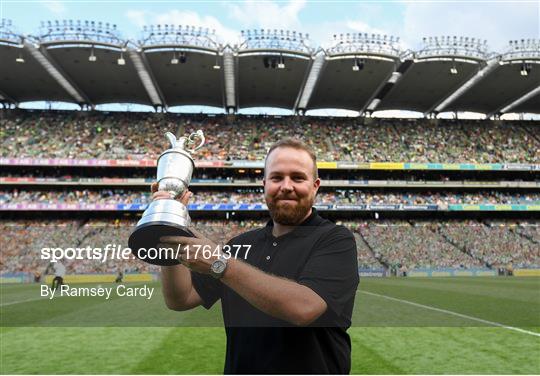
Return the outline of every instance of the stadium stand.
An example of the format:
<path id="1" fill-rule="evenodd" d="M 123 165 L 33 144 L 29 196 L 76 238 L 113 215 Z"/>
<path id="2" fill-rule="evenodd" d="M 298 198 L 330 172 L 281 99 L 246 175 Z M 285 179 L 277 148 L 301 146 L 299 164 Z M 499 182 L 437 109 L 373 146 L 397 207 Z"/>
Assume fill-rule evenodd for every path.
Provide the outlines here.
<path id="1" fill-rule="evenodd" d="M 48 262 L 35 257 L 40 248 L 53 244 L 58 247 L 116 244 L 125 244 L 136 221 L 134 217 L 150 202 L 149 184 L 155 177 L 155 167 L 119 167 L 35 165 L 10 165 L 10 158 L 51 158 L 154 161 L 167 146 L 163 133 L 171 129 L 181 135 L 202 128 L 207 136 L 207 145 L 193 157 L 198 160 L 262 161 L 269 145 L 281 137 L 294 136 L 306 140 L 317 152 L 319 160 L 352 162 L 467 163 L 476 168 L 480 162 L 520 167 L 504 171 L 460 170 L 437 167 L 432 171 L 381 170 L 376 168 L 357 170 L 320 169 L 324 181 L 315 203 L 336 211 L 331 218 L 349 227 L 356 237 L 359 270 L 383 270 L 389 275 L 403 275 L 412 270 L 425 268 L 467 270 L 477 268 L 540 267 L 540 230 L 533 210 L 540 204 L 536 166 L 540 160 L 540 144 L 536 122 L 410 119 L 387 119 L 341 118 L 201 115 L 4 110 L 0 116 L 0 153 L 5 159 L 0 178 L 0 203 L 7 218 L 0 223 L 0 231 L 10 246 L 0 259 L 3 272 L 44 273 Z M 195 194 L 191 203 L 202 206 L 209 204 L 263 204 L 261 167 L 228 168 L 197 167 L 192 188 Z M 530 222 L 510 218 L 497 220 L 489 213 L 482 218 L 446 219 L 432 211 L 430 219 L 420 218 L 428 209 L 446 212 L 451 205 L 493 205 L 505 206 L 528 205 Z M 224 240 L 235 234 L 264 224 L 264 211 L 254 217 L 247 212 L 237 212 L 233 220 L 214 219 L 211 211 L 196 216 L 195 223 L 211 237 Z M 64 215 L 60 206 L 45 220 L 38 219 L 40 212 L 24 209 L 36 204 L 74 204 L 135 205 L 135 211 L 114 214 L 101 218 L 83 208 Z M 67 261 L 68 273 L 114 273 L 120 265 L 110 259 L 104 263 Z M 370 217 L 378 206 L 383 210 L 401 210 L 408 206 L 414 208 L 402 219 L 368 220 L 352 215 L 361 212 Z M 128 273 L 156 272 L 159 268 L 134 260 L 127 260 L 120 266 Z M 10 212 L 9 205 L 27 205 Z M 229 219 L 230 209 L 223 209 Z"/>
<path id="2" fill-rule="evenodd" d="M 512 263 L 514 267 L 540 267 L 540 253 L 538 247 L 539 236 L 538 229 L 527 227 L 523 227 L 532 232 L 530 238 L 524 237 L 514 230 L 514 226 L 509 227 L 505 224 L 499 225 L 488 225 L 471 222 L 465 222 L 458 225 L 450 226 L 443 224 L 439 224 L 438 231 L 442 236 L 457 247 L 461 249 L 475 259 L 490 267 L 505 266 Z M 530 240 L 534 238 L 534 242 Z"/>
<path id="3" fill-rule="evenodd" d="M 437 125 L 428 120 L 375 119 L 369 124 L 363 124 L 363 119 L 349 118 L 337 118 L 333 119 L 317 118 L 238 116 L 232 121 L 225 116 L 184 115 L 131 113 L 80 113 L 60 111 L 3 111 L 0 138 L 0 157 L 38 158 L 156 159 L 167 146 L 167 142 L 163 135 L 166 131 L 175 130 L 180 134 L 189 133 L 202 128 L 208 141 L 195 158 L 201 160 L 262 160 L 270 144 L 285 136 L 301 137 L 316 150 L 320 161 L 384 162 L 499 163 L 538 163 L 540 159 L 540 140 L 537 135 L 538 125 L 530 122 L 512 122 L 439 120 Z"/>
<path id="4" fill-rule="evenodd" d="M 479 221 L 420 221 L 386 220 L 382 221 L 347 220 L 336 222 L 350 228 L 355 235 L 358 253 L 359 269 L 384 269 L 445 268 L 468 269 L 478 267 L 506 267 L 510 262 L 515 267 L 540 267 L 540 254 L 537 249 L 540 239 L 540 229 L 535 222 L 521 221 L 510 221 L 500 222 L 496 225 Z M 108 244 L 126 246 L 126 240 L 136 221 L 132 219 L 95 219 L 87 221 L 59 219 L 51 222 L 39 220 L 8 220 L 0 223 L 0 231 L 9 246 L 1 253 L 0 264 L 4 273 L 26 272 L 30 273 L 43 272 L 49 261 L 40 259 L 39 252 L 44 247 L 104 247 Z M 212 239 L 223 241 L 245 231 L 265 225 L 266 221 L 245 219 L 238 221 L 212 220 L 194 220 L 194 226 Z M 119 265 L 118 260 L 109 260 L 103 264 L 100 260 L 70 260 L 65 263 L 69 273 L 114 273 Z M 158 267 L 149 265 L 136 260 L 124 260 L 121 265 L 129 273 L 159 271 Z"/>
<path id="5" fill-rule="evenodd" d="M 401 204 L 412 205 L 435 204 L 442 206 L 454 204 L 540 204 L 540 193 L 536 192 L 527 193 L 494 191 L 464 192 L 392 192 L 380 190 L 373 190 L 337 189 L 331 192 L 322 192 L 317 195 L 316 204 L 336 204 L 341 205 L 354 204 Z M 84 190 L 75 189 L 30 191 L 15 189 L 11 191 L 0 191 L 0 204 L 25 203 L 38 203 L 53 204 L 57 203 L 76 204 L 88 203 L 97 204 L 147 204 L 151 201 L 150 192 L 133 191 L 120 189 Z M 232 191 L 220 191 L 208 189 L 196 192 L 192 200 L 193 204 L 218 203 L 237 204 L 244 203 L 253 204 L 258 203 L 263 204 L 263 191 L 259 188 L 253 189 L 239 189 Z"/>
<path id="6" fill-rule="evenodd" d="M 335 45 L 321 50 L 309 46 L 307 34 L 279 30 L 241 32 L 242 43 L 234 46 L 216 43 L 214 33 L 191 28 L 179 29 L 166 25 L 142 30 L 144 37 L 137 49 L 106 23 L 57 21 L 45 23 L 36 36 L 18 34 L 7 21 L 0 24 L 2 62 L 0 72 L 0 151 L 0 233 L 8 242 L 7 251 L 0 254 L 2 271 L 35 273 L 45 267 L 33 256 L 46 243 L 61 247 L 125 242 L 136 218 L 151 200 L 147 186 L 155 177 L 155 160 L 168 145 L 163 135 L 168 130 L 180 135 L 203 129 L 207 144 L 193 156 L 198 165 L 192 185 L 194 218 L 212 236 L 220 238 L 264 224 L 265 210 L 260 186 L 262 161 L 270 144 L 286 136 L 299 137 L 315 149 L 324 181 L 316 202 L 327 217 L 349 226 L 356 236 L 360 269 L 387 270 L 396 275 L 420 268 L 490 269 L 511 263 L 522 268 L 539 266 L 538 233 L 540 142 L 538 121 L 500 120 L 506 113 L 538 112 L 538 40 L 511 41 L 507 52 L 488 52 L 487 41 L 464 37 L 428 37 L 419 51 L 403 51 L 393 36 L 356 33 L 334 36 Z M 79 104 L 83 111 L 23 110 L 17 107 L 27 101 L 61 101 Z M 107 103 L 133 103 L 149 105 L 162 113 L 108 112 L 94 111 L 96 105 Z M 119 266 L 111 262 L 66 265 L 72 273 L 113 273 Z M 206 105 L 224 109 L 224 114 L 174 114 L 165 111 L 176 105 Z M 298 116 L 238 115 L 240 109 L 265 106 L 289 109 Z M 383 119 L 370 116 L 377 110 L 406 110 L 424 113 L 424 119 Z M 355 118 L 304 116 L 305 111 L 330 108 L 356 111 L 362 115 Z M 128 272 L 143 272 L 157 269 L 131 260 L 122 266 Z M 485 114 L 487 120 L 458 120 L 460 110 Z M 438 113 L 455 112 L 454 120 L 437 119 Z M 285 84 L 275 85 L 277 73 Z M 380 211 L 385 219 L 377 220 Z"/>
<path id="7" fill-rule="evenodd" d="M 363 239 L 373 250 L 376 258 L 389 267 L 394 269 L 404 267 L 408 269 L 421 268 L 470 268 L 483 266 L 482 262 L 461 251 L 450 243 L 446 242 L 444 238 L 433 232 L 433 224 L 413 224 L 402 222 L 378 223 L 367 223 L 357 228 Z"/>

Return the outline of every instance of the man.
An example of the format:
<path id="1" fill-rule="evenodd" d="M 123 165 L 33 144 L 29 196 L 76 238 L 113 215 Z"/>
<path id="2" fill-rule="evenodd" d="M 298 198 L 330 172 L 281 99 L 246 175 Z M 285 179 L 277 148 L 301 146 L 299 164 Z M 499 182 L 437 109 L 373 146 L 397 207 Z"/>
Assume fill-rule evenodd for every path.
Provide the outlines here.
<path id="1" fill-rule="evenodd" d="M 58 261 L 58 262 L 52 264 L 53 271 L 55 276 L 52 282 L 52 284 L 51 289 L 55 290 L 63 285 L 63 281 L 66 271 L 66 269 L 62 262 Z"/>
<path id="2" fill-rule="evenodd" d="M 253 374 L 304 373 L 350 373 L 351 342 L 346 330 L 350 325 L 358 279 L 355 239 L 350 231 L 321 218 L 312 206 L 320 184 L 317 171 L 315 154 L 307 145 L 295 139 L 285 139 L 273 145 L 268 152 L 265 163 L 264 195 L 272 220 L 263 228 L 247 232 L 230 240 L 228 246 L 250 246 L 249 252 L 244 247 L 238 256 L 227 258 L 215 256 L 204 259 L 200 253 L 196 259 L 193 248 L 181 256 L 181 265 L 162 268 L 163 293 L 168 307 L 175 310 L 186 310 L 202 305 L 208 309 L 220 298 L 227 337 L 225 373 L 249 373 Z M 176 237 L 161 238 L 162 246 L 171 247 L 201 245 L 215 249 L 216 245 L 195 230 L 196 238 Z M 154 193 L 154 199 L 168 197 L 166 192 Z M 191 193 L 186 193 L 182 199 L 186 204 Z"/>
<path id="3" fill-rule="evenodd" d="M 115 283 L 121 283 L 123 282 L 124 272 L 123 266 L 119 266 L 117 269 L 117 274 L 115 279 Z"/>

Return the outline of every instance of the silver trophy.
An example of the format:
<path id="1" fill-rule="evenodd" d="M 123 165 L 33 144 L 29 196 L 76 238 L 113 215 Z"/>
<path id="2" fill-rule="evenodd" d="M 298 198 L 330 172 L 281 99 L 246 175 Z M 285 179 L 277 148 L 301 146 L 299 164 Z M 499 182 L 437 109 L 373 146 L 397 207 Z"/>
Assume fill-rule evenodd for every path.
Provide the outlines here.
<path id="1" fill-rule="evenodd" d="M 176 265 L 180 262 L 173 257 L 174 251 L 170 254 L 159 252 L 157 245 L 161 236 L 194 236 L 188 229 L 191 222 L 186 206 L 177 200 L 187 190 L 190 183 L 195 165 L 191 153 L 203 146 L 205 139 L 201 129 L 187 137 L 181 137 L 177 140 L 174 134 L 167 132 L 165 135 L 171 143 L 171 148 L 161 154 L 157 162 L 157 175 L 158 191 L 169 192 L 171 199 L 161 199 L 153 201 L 144 212 L 135 229 L 130 235 L 128 244 L 135 256 L 148 263 L 158 265 Z"/>

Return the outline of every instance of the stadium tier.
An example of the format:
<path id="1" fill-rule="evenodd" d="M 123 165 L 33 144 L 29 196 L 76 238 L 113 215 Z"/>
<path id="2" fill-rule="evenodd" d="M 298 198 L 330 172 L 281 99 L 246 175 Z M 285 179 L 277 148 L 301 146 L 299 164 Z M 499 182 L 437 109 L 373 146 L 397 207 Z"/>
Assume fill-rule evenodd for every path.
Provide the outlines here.
<path id="1" fill-rule="evenodd" d="M 356 221 L 346 220 L 337 222 L 348 227 L 355 235 L 360 269 L 405 273 L 421 268 L 467 270 L 477 268 L 523 268 L 540 267 L 540 228 L 535 221 L 484 222 L 471 220 L 463 221 L 402 221 L 396 220 L 374 221 Z M 88 220 L 59 220 L 46 222 L 39 220 L 8 220 L 0 223 L 0 230 L 9 247 L 2 252 L 0 262 L 4 273 L 44 273 L 49 262 L 40 258 L 42 248 L 104 248 L 108 245 L 126 247 L 126 241 L 136 221 L 123 219 L 109 220 Z M 135 260 L 87 260 L 73 259 L 65 262 L 69 274 L 102 273 L 115 273 L 120 267 L 128 273 L 157 272 L 160 268 Z M 238 234 L 264 225 L 267 221 L 255 220 L 227 221 L 212 220 L 194 221 L 193 226 L 212 239 L 228 239 Z"/>
<path id="2" fill-rule="evenodd" d="M 154 162 L 168 144 L 163 134 L 169 130 L 179 134 L 190 133 L 202 128 L 206 137 L 206 146 L 194 155 L 194 159 L 200 161 L 262 161 L 271 144 L 286 136 L 301 138 L 316 150 L 319 162 L 355 162 L 464 163 L 505 163 L 538 164 L 540 160 L 539 124 L 535 122 L 454 121 L 439 119 L 436 123 L 430 120 L 373 119 L 369 124 L 365 124 L 363 118 L 333 118 L 237 116 L 233 119 L 226 116 L 185 115 L 130 113 L 87 113 L 59 111 L 19 111 L 3 110 L 0 114 L 2 129 L 0 136 L 1 158 L 47 158 L 116 160 L 146 160 Z"/>
<path id="3" fill-rule="evenodd" d="M 537 191 L 531 193 L 487 191 L 452 193 L 444 191 L 440 192 L 391 192 L 383 190 L 372 190 L 336 189 L 331 192 L 320 192 L 317 196 L 315 205 L 365 205 L 374 204 L 431 205 L 437 205 L 443 207 L 453 204 L 464 204 L 479 205 L 493 204 L 540 205 L 540 195 Z M 140 204 L 140 210 L 151 201 L 151 194 L 147 192 L 113 189 L 91 190 L 68 189 L 48 191 L 40 190 L 34 191 L 14 189 L 10 191 L 0 191 L 0 207 L 11 204 L 102 204 L 106 205 L 133 204 Z M 263 197 L 263 189 L 240 189 L 229 191 L 220 191 L 207 189 L 195 192 L 192 201 L 192 205 L 217 204 L 264 204 Z"/>
<path id="4" fill-rule="evenodd" d="M 149 186 L 155 179 L 157 157 L 167 146 L 163 133 L 170 130 L 182 135 L 202 128 L 207 136 L 207 144 L 194 155 L 196 166 L 190 189 L 195 193 L 188 207 L 196 224 L 214 238 L 225 239 L 245 230 L 264 225 L 267 212 L 262 189 L 264 158 L 269 145 L 286 136 L 302 138 L 316 150 L 322 182 L 315 204 L 321 213 L 347 225 L 355 234 L 360 270 L 367 275 L 411 275 L 445 269 L 470 273 L 497 273 L 498 269 L 540 267 L 538 212 L 540 208 L 539 180 L 540 142 L 537 122 L 405 119 L 326 118 L 250 116 L 232 116 L 3 110 L 1 114 L 0 213 L 3 217 L 1 231 L 13 248 L 3 255 L 2 264 L 9 273 L 43 274 L 47 264 L 33 256 L 46 244 L 83 247 L 87 245 L 125 244 L 140 214 L 151 201 Z M 68 271 L 74 274 L 113 273 L 120 267 L 130 273 L 157 272 L 157 268 L 133 259 L 120 264 L 110 260 L 105 262 L 68 262 Z M 444 214 L 463 213 L 459 220 L 440 217 Z M 494 214 L 510 213 L 503 218 Z M 522 213 L 519 219 L 511 213 Z"/>

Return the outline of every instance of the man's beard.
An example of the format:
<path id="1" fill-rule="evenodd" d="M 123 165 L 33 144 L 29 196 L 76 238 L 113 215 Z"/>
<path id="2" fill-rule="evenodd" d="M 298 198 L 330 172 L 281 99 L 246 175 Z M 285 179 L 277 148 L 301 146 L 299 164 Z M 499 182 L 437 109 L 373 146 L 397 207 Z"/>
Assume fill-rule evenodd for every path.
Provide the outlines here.
<path id="1" fill-rule="evenodd" d="M 287 197 L 275 198 L 266 197 L 267 205 L 272 219 L 277 223 L 291 226 L 300 224 L 301 222 L 307 215 L 311 209 L 314 202 L 314 198 L 304 198 L 297 201 L 296 199 L 296 204 L 281 202 L 279 201 L 288 199 Z"/>

